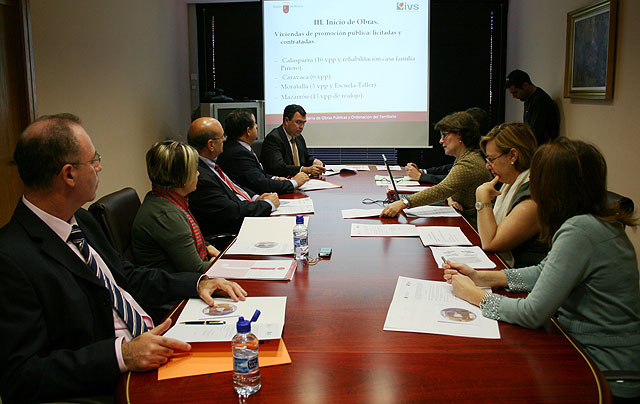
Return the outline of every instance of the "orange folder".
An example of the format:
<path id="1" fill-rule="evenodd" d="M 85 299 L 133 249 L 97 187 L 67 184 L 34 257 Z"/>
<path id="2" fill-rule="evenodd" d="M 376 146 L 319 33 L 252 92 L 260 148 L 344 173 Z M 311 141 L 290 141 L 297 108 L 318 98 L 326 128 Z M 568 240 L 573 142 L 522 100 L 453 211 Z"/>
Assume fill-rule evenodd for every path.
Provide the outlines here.
<path id="1" fill-rule="evenodd" d="M 158 380 L 162 380 L 195 375 L 215 373 L 229 371 L 233 371 L 233 361 L 230 342 L 202 342 L 200 343 L 191 343 L 191 350 L 187 352 L 174 354 L 167 363 L 158 369 Z M 291 363 L 291 360 L 283 340 L 266 340 L 260 344 L 259 351 L 259 366 L 263 367 Z"/>

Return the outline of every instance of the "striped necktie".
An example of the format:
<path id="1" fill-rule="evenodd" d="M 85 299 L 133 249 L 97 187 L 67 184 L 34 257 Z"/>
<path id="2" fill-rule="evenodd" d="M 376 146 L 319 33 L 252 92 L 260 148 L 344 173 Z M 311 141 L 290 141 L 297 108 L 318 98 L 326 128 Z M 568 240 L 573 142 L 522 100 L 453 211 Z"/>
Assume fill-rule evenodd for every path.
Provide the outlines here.
<path id="1" fill-rule="evenodd" d="M 89 247 L 81 230 L 77 225 L 73 225 L 69 239 L 80 251 L 86 263 L 94 273 L 104 284 L 109 291 L 112 304 L 116 311 L 125 322 L 127 326 L 134 338 L 147 331 L 148 329 L 141 315 L 130 304 L 124 297 L 116 284 L 111 282 L 109 278 L 105 276 L 90 252 Z"/>
<path id="2" fill-rule="evenodd" d="M 242 196 L 245 200 L 250 201 L 252 201 L 251 197 L 243 190 L 234 184 L 224 173 L 219 166 L 219 165 L 216 164 L 214 168 L 217 172 L 223 181 L 238 195 Z"/>

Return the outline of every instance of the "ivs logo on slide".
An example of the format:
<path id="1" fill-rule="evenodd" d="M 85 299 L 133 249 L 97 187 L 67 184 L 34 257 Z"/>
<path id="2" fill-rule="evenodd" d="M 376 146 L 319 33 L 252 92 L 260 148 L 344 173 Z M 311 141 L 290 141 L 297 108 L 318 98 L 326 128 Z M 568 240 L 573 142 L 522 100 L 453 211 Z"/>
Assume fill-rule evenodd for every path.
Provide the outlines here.
<path id="1" fill-rule="evenodd" d="M 396 10 L 399 11 L 418 11 L 420 6 L 420 5 L 416 3 L 398 2 L 396 4 Z"/>
<path id="2" fill-rule="evenodd" d="M 283 7 L 283 13 L 287 14 L 289 11 L 289 6 L 288 4 L 284 4 Z"/>

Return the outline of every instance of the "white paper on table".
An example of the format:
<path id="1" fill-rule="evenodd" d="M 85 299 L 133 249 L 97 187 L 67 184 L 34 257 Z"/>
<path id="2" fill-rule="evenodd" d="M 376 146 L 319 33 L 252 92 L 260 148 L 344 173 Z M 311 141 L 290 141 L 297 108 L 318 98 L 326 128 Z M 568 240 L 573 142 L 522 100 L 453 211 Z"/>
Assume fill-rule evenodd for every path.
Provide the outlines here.
<path id="1" fill-rule="evenodd" d="M 342 210 L 342 215 L 343 219 L 359 218 L 370 217 L 379 217 L 383 209 L 384 208 L 375 208 L 371 209 L 346 209 Z"/>
<path id="2" fill-rule="evenodd" d="M 394 180 L 397 186 L 401 185 L 408 186 L 419 186 L 420 184 L 419 182 L 414 180 L 407 176 L 398 177 L 394 176 Z M 391 181 L 389 176 L 379 175 L 375 175 L 376 186 L 391 186 Z"/>
<path id="3" fill-rule="evenodd" d="M 388 237 L 419 236 L 416 230 L 416 226 L 408 224 L 391 224 L 371 225 L 367 224 L 353 223 L 351 226 L 351 237 L 364 236 L 372 236 L 374 237 L 379 236 Z"/>
<path id="4" fill-rule="evenodd" d="M 413 185 L 409 186 L 405 185 L 398 186 L 396 183 L 396 187 L 399 193 L 416 193 L 424 190 L 428 188 L 430 188 L 430 186 L 419 186 Z M 387 191 L 390 192 L 394 192 L 391 185 L 388 185 Z"/>
<path id="5" fill-rule="evenodd" d="M 337 175 L 340 174 L 340 171 L 325 171 L 322 175 L 326 177 L 327 176 Z"/>
<path id="6" fill-rule="evenodd" d="M 384 325 L 383 330 L 426 333 L 490 339 L 501 339 L 497 321 L 484 317 L 479 308 L 453 295 L 451 285 L 443 282 L 416 279 L 400 276 L 397 282 L 392 301 L 390 305 Z"/>
<path id="7" fill-rule="evenodd" d="M 277 217 L 245 217 L 235 242 L 231 246 L 226 254 L 272 255 L 288 255 L 294 253 L 293 238 L 293 228 L 296 223 L 296 216 L 281 216 Z M 304 216 L 305 224 L 308 228 L 309 216 Z"/>
<path id="8" fill-rule="evenodd" d="M 337 173 L 343 172 L 344 173 L 355 173 L 358 171 L 355 169 L 345 165 L 325 165 L 325 170 L 326 168 L 325 174 L 327 171 Z"/>
<path id="9" fill-rule="evenodd" d="M 313 202 L 311 198 L 307 197 L 308 198 L 292 199 L 280 199 L 280 206 L 276 210 L 271 213 L 271 216 L 284 215 L 303 214 L 310 213 L 314 213 L 314 207 Z"/>
<path id="10" fill-rule="evenodd" d="M 210 278 L 243 279 L 268 280 L 291 280 L 297 267 L 297 260 L 247 260 L 219 259 L 204 273 Z"/>
<path id="11" fill-rule="evenodd" d="M 432 247 L 431 248 L 434 258 L 438 264 L 439 268 L 442 268 L 443 263 L 441 257 L 444 257 L 447 261 L 466 264 L 475 269 L 484 269 L 495 268 L 496 266 L 487 256 L 483 250 L 479 246 L 465 247 Z"/>
<path id="12" fill-rule="evenodd" d="M 325 165 L 325 169 L 328 171 L 337 172 L 354 173 L 358 171 L 370 171 L 370 169 L 368 165 Z"/>
<path id="13" fill-rule="evenodd" d="M 462 215 L 451 206 L 435 206 L 427 205 L 418 207 L 406 209 L 404 211 L 407 216 L 422 217 L 458 217 Z"/>
<path id="14" fill-rule="evenodd" d="M 251 319 L 256 309 L 262 311 L 257 321 L 251 324 L 251 332 L 260 340 L 281 338 L 283 328 L 285 322 L 286 296 L 281 297 L 247 297 L 245 301 L 234 302 L 227 298 L 214 298 L 214 304 L 226 309 L 234 309 L 234 311 L 224 315 L 208 315 L 202 311 L 209 306 L 200 299 L 189 299 L 185 307 L 174 326 L 163 335 L 187 342 L 202 342 L 231 341 L 236 332 L 236 323 L 241 315 L 247 320 Z M 226 322 L 221 325 L 188 325 L 179 323 L 187 321 L 205 321 L 207 320 L 217 320 Z"/>
<path id="15" fill-rule="evenodd" d="M 297 189 L 304 191 L 318 190 L 323 189 L 339 188 L 342 186 L 328 182 L 316 179 L 311 179 Z"/>
<path id="16" fill-rule="evenodd" d="M 471 246 L 472 244 L 459 227 L 449 226 L 417 226 L 417 231 L 424 246 Z"/>
<path id="17" fill-rule="evenodd" d="M 390 165 L 389 168 L 392 171 L 400 171 L 402 170 L 401 166 L 397 165 Z M 376 169 L 379 171 L 386 171 L 386 166 L 382 165 L 384 166 L 376 166 Z"/>

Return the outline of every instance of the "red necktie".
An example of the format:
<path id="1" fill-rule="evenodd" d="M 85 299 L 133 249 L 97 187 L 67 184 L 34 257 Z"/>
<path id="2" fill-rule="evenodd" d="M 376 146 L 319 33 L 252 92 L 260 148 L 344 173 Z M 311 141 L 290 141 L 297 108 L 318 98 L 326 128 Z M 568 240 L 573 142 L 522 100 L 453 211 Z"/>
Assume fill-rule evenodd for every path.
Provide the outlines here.
<path id="1" fill-rule="evenodd" d="M 215 169 L 224 182 L 237 194 L 243 197 L 244 198 L 248 201 L 252 201 L 251 197 L 243 190 L 235 185 L 224 173 L 219 166 L 220 165 L 215 164 Z"/>

